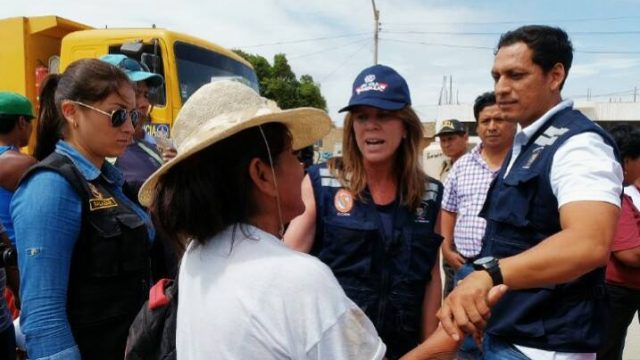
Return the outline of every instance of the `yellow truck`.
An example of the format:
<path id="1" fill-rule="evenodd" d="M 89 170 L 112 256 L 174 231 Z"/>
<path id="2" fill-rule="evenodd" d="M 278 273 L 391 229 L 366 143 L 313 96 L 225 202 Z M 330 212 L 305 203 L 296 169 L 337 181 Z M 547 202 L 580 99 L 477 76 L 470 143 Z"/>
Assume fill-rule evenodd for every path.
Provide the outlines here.
<path id="1" fill-rule="evenodd" d="M 157 104 L 151 114 L 152 122 L 147 131 L 157 137 L 170 137 L 170 128 L 182 105 L 195 90 L 214 79 L 221 77 L 237 77 L 258 91 L 258 82 L 255 72 L 249 63 L 233 52 L 217 45 L 192 36 L 160 28 L 102 28 L 98 29 L 56 16 L 41 16 L 37 17 L 19 17 L 0 19 L 0 39 L 4 39 L 0 48 L 0 89 L 18 92 L 28 97 L 36 105 L 40 83 L 47 74 L 61 72 L 73 61 L 83 58 L 97 58 L 106 54 L 122 53 L 148 66 L 150 70 L 163 76 L 166 84 L 153 95 Z"/>

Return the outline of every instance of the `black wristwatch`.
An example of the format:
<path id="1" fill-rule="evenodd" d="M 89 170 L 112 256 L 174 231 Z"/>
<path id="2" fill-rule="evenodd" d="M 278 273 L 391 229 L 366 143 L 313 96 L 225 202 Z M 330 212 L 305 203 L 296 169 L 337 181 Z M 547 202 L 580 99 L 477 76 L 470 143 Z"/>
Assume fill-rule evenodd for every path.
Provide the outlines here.
<path id="1" fill-rule="evenodd" d="M 501 271 L 499 265 L 498 259 L 491 256 L 480 258 L 474 261 L 473 264 L 474 270 L 483 270 L 488 272 L 492 279 L 494 287 L 495 286 L 503 283 L 503 279 Z"/>

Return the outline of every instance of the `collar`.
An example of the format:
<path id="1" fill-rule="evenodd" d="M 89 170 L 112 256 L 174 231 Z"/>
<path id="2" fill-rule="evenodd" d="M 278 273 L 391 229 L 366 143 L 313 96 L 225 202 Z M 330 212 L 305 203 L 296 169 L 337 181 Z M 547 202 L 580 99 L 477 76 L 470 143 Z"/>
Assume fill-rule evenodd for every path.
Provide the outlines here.
<path id="1" fill-rule="evenodd" d="M 539 129 L 554 115 L 564 109 L 573 107 L 573 100 L 568 99 L 560 102 L 546 112 L 545 114 L 528 126 L 520 130 L 516 135 L 514 141 L 521 145 L 527 144 L 526 143 L 536 132 Z"/>
<path id="2" fill-rule="evenodd" d="M 59 140 L 56 145 L 56 152 L 69 158 L 84 178 L 88 181 L 93 181 L 102 175 L 107 182 L 114 184 L 119 187 L 123 186 L 124 180 L 122 175 L 112 164 L 107 161 L 105 161 L 101 169 L 98 168 L 67 142 L 63 140 Z"/>
<path id="3" fill-rule="evenodd" d="M 483 167 L 489 171 L 494 174 L 498 173 L 500 171 L 500 167 L 496 170 L 491 170 L 491 169 L 488 164 L 484 159 L 481 154 L 481 152 L 483 148 L 483 143 L 480 143 L 477 145 L 469 152 L 471 157 Z"/>
<path id="4" fill-rule="evenodd" d="M 1 154 L 7 151 L 18 151 L 20 150 L 16 147 L 12 145 L 0 145 L 0 154 Z"/>

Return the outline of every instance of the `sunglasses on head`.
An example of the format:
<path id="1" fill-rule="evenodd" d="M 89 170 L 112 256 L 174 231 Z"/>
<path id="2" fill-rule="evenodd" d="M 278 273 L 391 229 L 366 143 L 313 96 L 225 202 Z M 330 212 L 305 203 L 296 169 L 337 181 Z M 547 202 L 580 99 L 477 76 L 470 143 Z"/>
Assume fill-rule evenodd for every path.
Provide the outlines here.
<path id="1" fill-rule="evenodd" d="M 133 127 L 135 127 L 140 119 L 140 115 L 138 111 L 129 111 L 123 108 L 115 110 L 110 113 L 107 112 L 87 104 L 77 101 L 70 101 L 85 108 L 93 110 L 110 118 L 112 127 L 119 127 L 125 123 L 128 116 L 131 119 Z"/>

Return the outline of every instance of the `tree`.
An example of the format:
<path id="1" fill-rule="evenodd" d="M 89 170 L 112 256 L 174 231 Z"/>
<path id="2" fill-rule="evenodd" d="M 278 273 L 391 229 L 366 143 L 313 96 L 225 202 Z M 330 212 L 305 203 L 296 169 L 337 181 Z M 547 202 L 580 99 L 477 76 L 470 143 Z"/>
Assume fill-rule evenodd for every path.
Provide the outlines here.
<path id="1" fill-rule="evenodd" d="M 322 95 L 319 84 L 315 83 L 310 75 L 306 74 L 301 76 L 299 81 L 289 65 L 285 54 L 275 54 L 273 61 L 273 67 L 263 56 L 246 53 L 240 50 L 233 50 L 239 55 L 250 62 L 256 72 L 259 82 L 261 95 L 277 102 L 282 109 L 286 109 L 298 107 L 314 107 L 326 110 L 326 101 Z"/>

